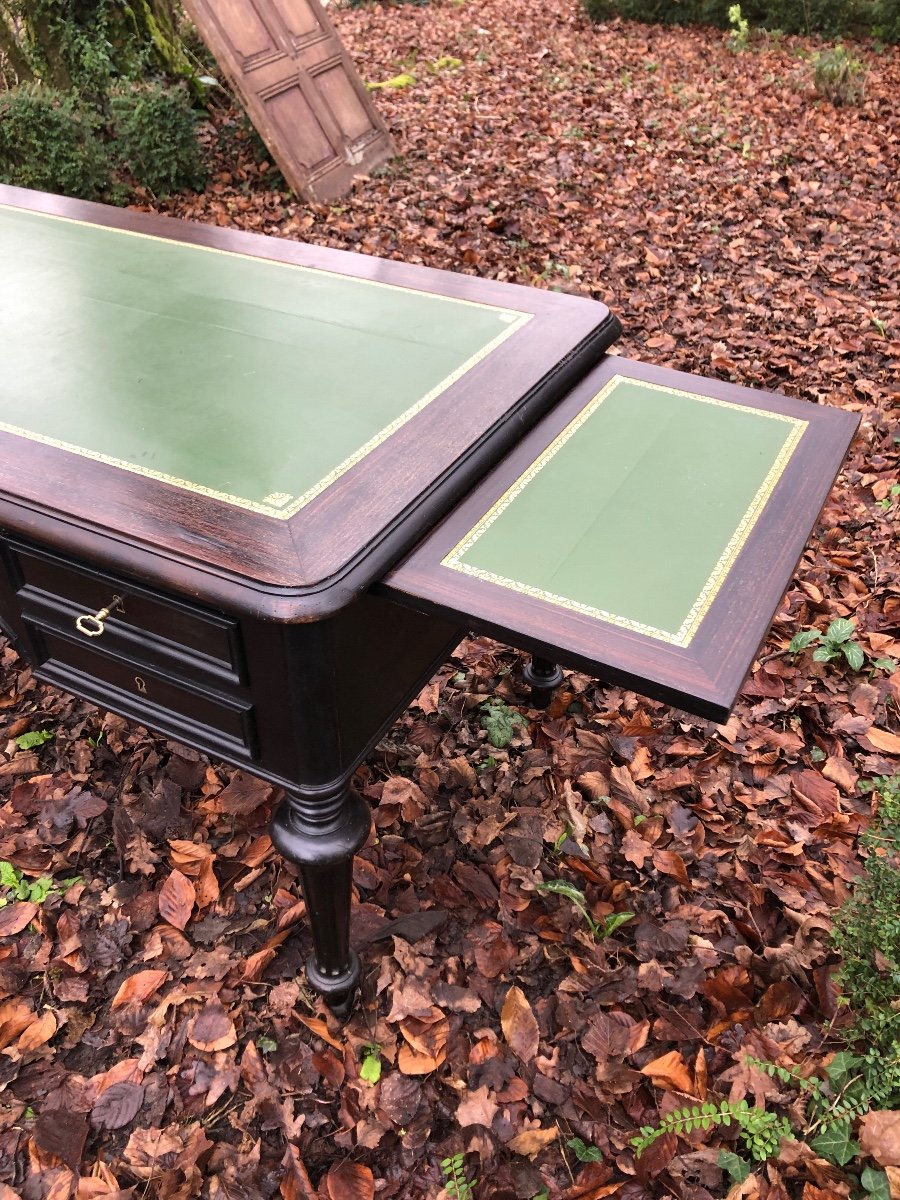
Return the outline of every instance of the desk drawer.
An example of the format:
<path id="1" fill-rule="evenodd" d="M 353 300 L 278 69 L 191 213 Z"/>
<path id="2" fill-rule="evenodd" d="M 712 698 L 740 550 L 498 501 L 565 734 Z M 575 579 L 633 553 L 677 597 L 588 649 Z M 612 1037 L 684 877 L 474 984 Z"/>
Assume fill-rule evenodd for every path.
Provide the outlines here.
<path id="1" fill-rule="evenodd" d="M 126 658 L 97 649 L 78 638 L 77 634 L 70 637 L 26 618 L 25 626 L 37 654 L 39 676 L 77 695 L 84 696 L 123 715 L 135 718 L 153 728 L 171 732 L 183 740 L 193 740 L 228 753 L 256 757 L 256 737 L 252 705 L 247 696 L 209 690 L 175 680 Z"/>
<path id="2" fill-rule="evenodd" d="M 183 681 L 213 687 L 242 685 L 246 680 L 237 622 L 231 618 L 153 591 L 138 584 L 80 566 L 61 557 L 11 540 L 9 544 L 14 585 L 25 620 L 82 643 L 88 650 L 108 653 Z M 103 633 L 91 639 L 76 630 L 76 619 L 112 607 L 114 596 L 120 600 L 104 623 Z"/>

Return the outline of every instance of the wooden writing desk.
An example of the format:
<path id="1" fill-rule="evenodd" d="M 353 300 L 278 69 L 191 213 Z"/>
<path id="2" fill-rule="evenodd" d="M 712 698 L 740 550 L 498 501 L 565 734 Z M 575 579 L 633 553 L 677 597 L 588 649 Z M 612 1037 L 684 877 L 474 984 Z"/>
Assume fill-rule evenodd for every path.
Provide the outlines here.
<path id="1" fill-rule="evenodd" d="M 534 682 L 552 686 L 557 658 L 717 719 L 725 716 L 789 579 L 857 424 L 848 414 L 603 357 L 619 326 L 600 303 L 0 187 L 0 527 L 0 607 L 4 629 L 41 678 L 256 773 L 286 789 L 271 830 L 277 847 L 300 868 L 316 948 L 307 975 L 336 1012 L 347 1012 L 360 968 L 349 944 L 350 866 L 371 825 L 367 807 L 349 785 L 354 769 L 470 626 L 484 629 L 535 653 Z"/>

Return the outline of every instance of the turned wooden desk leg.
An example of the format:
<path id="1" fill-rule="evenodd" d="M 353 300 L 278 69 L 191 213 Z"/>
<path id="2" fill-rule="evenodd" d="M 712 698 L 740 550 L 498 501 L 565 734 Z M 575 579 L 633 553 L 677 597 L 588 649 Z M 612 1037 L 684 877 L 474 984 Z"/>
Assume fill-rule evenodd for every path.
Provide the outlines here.
<path id="1" fill-rule="evenodd" d="M 352 871 L 353 855 L 366 841 L 371 825 L 371 814 L 367 804 L 347 782 L 338 787 L 287 794 L 273 817 L 271 832 L 274 845 L 288 860 L 298 864 L 314 943 L 314 952 L 307 963 L 307 978 L 338 1018 L 346 1018 L 351 1010 L 360 972 L 359 959 L 349 945 Z"/>
<path id="2" fill-rule="evenodd" d="M 539 708 L 545 708 L 549 705 L 554 691 L 563 682 L 563 674 L 559 665 L 539 656 L 533 656 L 524 669 L 523 674 L 524 681 L 531 687 L 531 700 L 534 707 Z"/>

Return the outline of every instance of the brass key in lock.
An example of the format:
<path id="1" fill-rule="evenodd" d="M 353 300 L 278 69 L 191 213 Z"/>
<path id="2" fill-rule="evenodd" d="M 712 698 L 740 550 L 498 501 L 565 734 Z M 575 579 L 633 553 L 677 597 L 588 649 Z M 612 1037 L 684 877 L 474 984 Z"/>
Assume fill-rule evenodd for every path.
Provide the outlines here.
<path id="1" fill-rule="evenodd" d="M 124 611 L 122 598 L 116 595 L 112 599 L 107 607 L 101 608 L 97 613 L 80 615 L 75 622 L 76 630 L 88 637 L 97 637 L 103 634 L 105 627 L 104 623 L 113 611 L 119 610 Z"/>

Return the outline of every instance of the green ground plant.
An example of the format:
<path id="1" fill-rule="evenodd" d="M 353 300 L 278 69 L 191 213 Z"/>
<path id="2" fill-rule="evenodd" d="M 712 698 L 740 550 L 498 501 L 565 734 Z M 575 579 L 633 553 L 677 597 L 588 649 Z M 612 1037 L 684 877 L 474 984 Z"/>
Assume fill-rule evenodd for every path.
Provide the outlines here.
<path id="1" fill-rule="evenodd" d="M 27 732 L 17 736 L 15 740 L 17 747 L 22 750 L 34 749 L 39 748 L 55 738 L 54 730 L 40 729 Z"/>
<path id="2" fill-rule="evenodd" d="M 465 1174 L 464 1157 L 461 1152 L 442 1160 L 440 1164 L 444 1178 L 447 1195 L 453 1200 L 474 1200 L 474 1189 L 477 1179 L 469 1180 Z"/>
<path id="3" fill-rule="evenodd" d="M 841 44 L 829 49 L 818 53 L 813 60 L 815 90 L 824 98 L 836 106 L 841 106 L 857 104 L 862 100 L 865 88 L 866 69 L 862 61 L 850 56 Z"/>
<path id="4" fill-rule="evenodd" d="M 10 862 L 0 860 L 0 909 L 14 902 L 29 902 L 40 905 L 52 894 L 61 892 L 79 880 L 75 879 L 57 883 L 49 876 L 42 876 L 35 880 L 29 880 Z"/>
<path id="5" fill-rule="evenodd" d="M 601 923 L 595 919 L 588 908 L 585 895 L 578 887 L 566 880 L 556 879 L 535 884 L 536 890 L 563 896 L 571 902 L 582 915 L 589 927 L 592 935 L 599 940 L 611 936 L 615 931 L 634 917 L 634 912 L 625 912 L 611 913 Z"/>
<path id="6" fill-rule="evenodd" d="M 74 95 L 27 83 L 7 93 L 0 93 L 0 181 L 18 186 L 47 191 L 57 191 L 79 198 L 93 198 L 101 195 L 110 183 L 111 164 L 105 145 L 98 135 L 100 124 L 98 115 L 78 102 Z"/>
<path id="7" fill-rule="evenodd" d="M 854 1016 L 850 1036 L 875 1049 L 886 1063 L 900 1058 L 900 1008 L 896 1005 L 900 991 L 900 774 L 877 777 L 871 781 L 870 789 L 879 798 L 872 823 L 861 839 L 862 849 L 867 854 L 865 871 L 856 883 L 851 896 L 839 910 L 833 926 L 832 941 L 842 960 L 838 977 L 843 1001 Z"/>
<path id="8" fill-rule="evenodd" d="M 527 723 L 520 713 L 510 707 L 500 698 L 495 697 L 488 700 L 482 705 L 480 723 L 487 733 L 490 744 L 497 748 L 505 748 L 512 740 L 517 730 Z"/>
<path id="9" fill-rule="evenodd" d="M 782 1138 L 791 1140 L 795 1137 L 790 1123 L 786 1118 L 756 1106 L 750 1106 L 745 1099 L 735 1103 L 723 1099 L 717 1104 L 710 1102 L 681 1108 L 666 1115 L 656 1126 L 642 1126 L 639 1134 L 630 1140 L 638 1155 L 642 1154 L 659 1138 L 669 1133 L 680 1136 L 698 1129 L 709 1130 L 715 1127 L 730 1127 L 733 1123 L 739 1127 L 741 1142 L 754 1161 L 763 1162 L 778 1155 Z"/>
<path id="10" fill-rule="evenodd" d="M 853 639 L 856 628 L 855 623 L 844 618 L 839 618 L 831 622 L 826 632 L 815 629 L 803 631 L 794 636 L 789 646 L 789 651 L 795 655 L 815 645 L 812 657 L 815 662 L 845 661 L 854 670 L 861 670 L 865 663 L 865 654 L 860 644 Z"/>
<path id="11" fill-rule="evenodd" d="M 362 1048 L 362 1060 L 359 1073 L 361 1079 L 373 1085 L 378 1083 L 381 1077 L 382 1071 L 381 1046 L 377 1043 L 367 1043 Z"/>
<path id="12" fill-rule="evenodd" d="M 733 4 L 728 11 L 728 18 L 730 29 L 728 41 L 729 48 L 737 54 L 749 46 L 750 32 L 749 22 L 743 17 L 740 4 Z"/>

